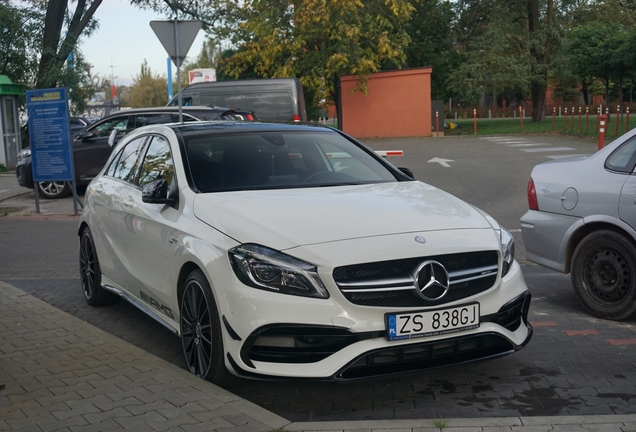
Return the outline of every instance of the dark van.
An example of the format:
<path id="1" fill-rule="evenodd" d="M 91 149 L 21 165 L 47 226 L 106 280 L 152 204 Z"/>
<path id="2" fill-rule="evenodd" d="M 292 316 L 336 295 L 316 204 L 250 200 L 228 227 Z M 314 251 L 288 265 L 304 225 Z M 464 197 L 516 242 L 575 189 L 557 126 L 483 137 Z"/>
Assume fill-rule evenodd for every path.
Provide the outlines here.
<path id="1" fill-rule="evenodd" d="M 196 83 L 181 89 L 182 106 L 218 106 L 235 108 L 254 112 L 260 120 L 279 121 L 307 121 L 307 117 L 302 85 L 299 79 L 293 78 L 274 78 L 266 79 L 223 81 Z M 178 105 L 178 94 L 167 105 Z"/>

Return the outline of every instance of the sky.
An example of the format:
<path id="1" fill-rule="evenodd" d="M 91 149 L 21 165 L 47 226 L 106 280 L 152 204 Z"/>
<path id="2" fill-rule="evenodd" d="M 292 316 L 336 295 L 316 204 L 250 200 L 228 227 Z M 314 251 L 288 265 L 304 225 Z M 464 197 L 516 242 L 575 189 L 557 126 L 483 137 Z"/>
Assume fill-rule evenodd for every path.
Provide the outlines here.
<path id="1" fill-rule="evenodd" d="M 167 53 L 151 28 L 149 24 L 151 20 L 167 20 L 171 17 L 159 15 L 155 12 L 142 10 L 132 6 L 127 0 L 104 0 L 96 12 L 95 17 L 99 22 L 99 27 L 90 37 L 82 36 L 80 48 L 87 62 L 93 66 L 91 74 L 97 74 L 101 77 L 110 77 L 114 75 L 115 85 L 128 85 L 132 84 L 133 77 L 140 73 L 142 63 L 145 58 L 153 74 L 167 75 Z M 191 59 L 200 53 L 206 34 L 201 29 L 188 52 L 188 58 Z M 176 74 L 176 66 L 172 62 L 172 73 Z"/>

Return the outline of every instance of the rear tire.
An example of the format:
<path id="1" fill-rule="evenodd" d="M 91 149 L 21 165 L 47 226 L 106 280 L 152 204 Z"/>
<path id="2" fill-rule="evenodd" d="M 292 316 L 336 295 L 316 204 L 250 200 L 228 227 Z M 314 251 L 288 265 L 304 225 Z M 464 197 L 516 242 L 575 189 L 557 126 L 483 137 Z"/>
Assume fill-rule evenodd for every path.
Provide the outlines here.
<path id="1" fill-rule="evenodd" d="M 79 263 L 80 267 L 80 280 L 83 294 L 89 305 L 94 306 L 110 305 L 118 302 L 120 297 L 102 288 L 101 283 L 101 271 L 90 229 L 86 226 L 81 233 L 80 238 Z"/>
<path id="2" fill-rule="evenodd" d="M 186 280 L 180 308 L 180 331 L 185 358 L 189 370 L 194 374 L 222 387 L 229 388 L 239 380 L 227 370 L 224 360 L 225 356 L 221 326 L 218 312 L 211 289 L 206 277 L 200 270 L 196 269 L 190 273 Z"/>
<path id="3" fill-rule="evenodd" d="M 43 198 L 48 199 L 57 199 L 65 197 L 71 193 L 71 187 L 69 182 L 38 182 L 37 185 L 39 193 Z"/>
<path id="4" fill-rule="evenodd" d="M 630 240 L 615 232 L 607 230 L 601 230 L 590 234 L 583 239 L 574 251 L 571 268 L 571 277 L 577 297 L 585 309 L 593 315 L 600 318 L 612 320 L 619 320 L 627 318 L 636 311 L 636 248 Z"/>

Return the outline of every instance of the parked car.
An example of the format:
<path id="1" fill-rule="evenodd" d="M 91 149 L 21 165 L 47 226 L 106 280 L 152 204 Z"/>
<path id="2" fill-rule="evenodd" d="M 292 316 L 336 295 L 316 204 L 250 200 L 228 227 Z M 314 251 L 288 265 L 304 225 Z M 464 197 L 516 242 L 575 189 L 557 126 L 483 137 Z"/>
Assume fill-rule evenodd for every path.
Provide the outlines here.
<path id="1" fill-rule="evenodd" d="M 69 120 L 71 129 L 71 133 L 76 133 L 86 128 L 92 124 L 92 122 L 88 119 L 84 117 L 78 116 L 72 116 Z"/>
<path id="2" fill-rule="evenodd" d="M 193 83 L 181 90 L 182 105 L 216 105 L 234 107 L 249 111 L 256 112 L 261 120 L 274 121 L 289 121 L 306 122 L 307 118 L 305 102 L 302 84 L 298 78 L 272 78 L 268 79 L 237 80 Z M 178 105 L 178 94 L 167 105 Z"/>
<path id="3" fill-rule="evenodd" d="M 531 297 L 514 256 L 514 238 L 486 213 L 434 187 L 412 179 L 410 170 L 398 169 L 370 149 L 336 129 L 320 126 L 252 122 L 204 123 L 150 126 L 135 130 L 119 143 L 102 171 L 88 186 L 79 227 L 81 291 L 90 305 L 99 306 L 125 298 L 181 337 L 188 370 L 219 385 L 229 385 L 235 376 L 264 379 L 297 378 L 345 380 L 424 369 L 498 357 L 520 350 L 532 337 L 527 315 Z"/>
<path id="4" fill-rule="evenodd" d="M 550 161 L 536 166 L 532 171 L 528 186 L 529 211 L 521 218 L 521 229 L 528 260 L 563 273 L 570 273 L 575 292 L 582 305 L 589 313 L 600 318 L 616 320 L 627 318 L 636 311 L 636 208 L 636 130 L 626 134 L 592 155 Z"/>
<path id="5" fill-rule="evenodd" d="M 81 131 L 93 123 L 89 119 L 79 116 L 71 116 L 69 119 L 71 135 L 71 139 L 72 138 Z M 28 122 L 25 121 L 20 127 L 21 135 L 22 148 L 30 147 L 30 141 L 28 127 Z"/>
<path id="6" fill-rule="evenodd" d="M 73 152 L 76 184 L 81 186 L 89 183 L 101 169 L 111 153 L 112 148 L 107 141 L 113 129 L 117 131 L 116 141 L 127 133 L 143 125 L 175 122 L 179 121 L 178 112 L 178 107 L 161 107 L 159 108 L 147 108 L 124 110 L 111 114 L 85 128 L 71 131 L 71 135 L 73 142 Z M 221 107 L 183 107 L 182 112 L 184 122 L 207 120 L 235 120 L 240 118 L 234 115 L 234 110 Z M 32 189 L 34 185 L 32 170 L 31 149 L 25 148 L 19 152 L 16 169 L 16 177 L 20 185 Z M 59 182 L 38 182 L 38 191 L 41 197 L 49 199 L 55 199 L 65 197 L 71 193 L 70 183 L 61 181 Z"/>

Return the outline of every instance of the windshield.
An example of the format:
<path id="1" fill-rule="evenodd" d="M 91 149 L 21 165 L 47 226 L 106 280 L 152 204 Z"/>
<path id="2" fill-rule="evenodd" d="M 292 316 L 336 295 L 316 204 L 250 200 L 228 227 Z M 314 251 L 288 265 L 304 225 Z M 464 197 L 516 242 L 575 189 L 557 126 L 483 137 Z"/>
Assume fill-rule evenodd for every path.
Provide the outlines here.
<path id="1" fill-rule="evenodd" d="M 330 132 L 294 132 L 233 133 L 229 134 L 185 137 L 185 143 L 189 167 L 193 182 L 197 190 L 204 193 L 211 192 L 252 189 L 271 189 L 346 185 L 397 181 L 395 176 L 380 162 L 358 146 L 336 133 Z"/>

